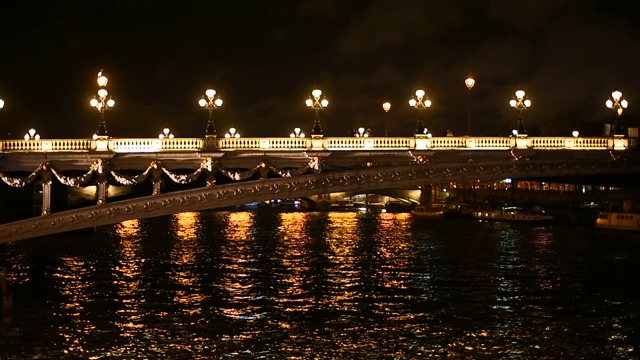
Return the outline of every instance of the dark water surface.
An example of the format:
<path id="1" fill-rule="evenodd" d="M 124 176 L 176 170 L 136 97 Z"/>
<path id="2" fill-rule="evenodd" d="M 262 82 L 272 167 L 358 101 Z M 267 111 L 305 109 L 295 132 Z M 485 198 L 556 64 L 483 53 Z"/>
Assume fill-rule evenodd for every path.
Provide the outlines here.
<path id="1" fill-rule="evenodd" d="M 282 212 L 270 211 L 184 213 L 162 218 L 129 221 L 97 229 L 0 245 L 0 266 L 7 268 L 15 306 L 0 325 L 0 359 L 101 359 L 124 358 L 175 359 L 259 358 L 268 359 L 412 359 L 416 358 L 507 359 L 623 359 L 640 357 L 640 241 L 628 236 L 598 233 L 591 229 L 565 226 L 478 222 L 471 220 L 414 220 L 410 214 L 338 212 Z"/>

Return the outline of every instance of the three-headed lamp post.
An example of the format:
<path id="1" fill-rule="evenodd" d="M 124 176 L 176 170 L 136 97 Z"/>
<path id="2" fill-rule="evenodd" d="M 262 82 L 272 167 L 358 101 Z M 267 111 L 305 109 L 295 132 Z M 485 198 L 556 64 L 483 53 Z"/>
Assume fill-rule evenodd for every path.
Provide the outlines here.
<path id="1" fill-rule="evenodd" d="M 426 134 L 426 128 L 422 120 L 422 111 L 426 109 L 431 107 L 432 103 L 425 95 L 425 90 L 420 89 L 415 92 L 415 96 L 409 100 L 409 105 L 419 111 L 419 115 L 416 128 L 416 134 Z"/>
<path id="2" fill-rule="evenodd" d="M 162 132 L 158 135 L 159 139 L 173 139 L 175 136 L 171 131 L 169 128 L 164 128 Z"/>
<path id="3" fill-rule="evenodd" d="M 525 91 L 521 90 L 517 90 L 515 93 L 515 98 L 509 101 L 511 107 L 519 111 L 518 125 L 517 130 L 517 134 L 520 135 L 526 134 L 526 129 L 523 121 L 522 112 L 527 109 L 531 106 L 531 101 L 527 98 L 525 98 Z"/>
<path id="4" fill-rule="evenodd" d="M 100 70 L 97 76 L 97 82 L 99 89 L 97 93 L 97 97 L 95 97 L 90 101 L 90 105 L 99 111 L 100 117 L 98 129 L 94 136 L 94 139 L 107 137 L 107 129 L 104 115 L 105 111 L 110 110 L 115 106 L 115 101 L 108 95 L 108 91 L 105 88 L 108 82 L 108 78 L 104 74 L 103 70 Z"/>
<path id="5" fill-rule="evenodd" d="M 290 138 L 304 138 L 305 136 L 304 132 L 302 132 L 301 128 L 297 127 L 293 129 L 293 130 L 290 134 Z"/>
<path id="6" fill-rule="evenodd" d="M 205 133 L 207 137 L 216 137 L 216 132 L 215 125 L 213 115 L 213 111 L 217 109 L 222 106 L 223 100 L 216 94 L 216 90 L 212 89 L 207 89 L 204 96 L 198 102 L 200 106 L 204 109 L 208 110 L 209 114 Z"/>
<path id="7" fill-rule="evenodd" d="M 306 105 L 309 109 L 314 111 L 314 121 L 312 131 L 312 135 L 322 135 L 322 130 L 319 115 L 319 111 L 324 109 L 328 106 L 329 102 L 326 98 L 322 97 L 322 91 L 318 89 L 313 89 L 311 96 L 305 101 Z"/>
<path id="8" fill-rule="evenodd" d="M 618 121 L 623 112 L 628 106 L 628 101 L 622 97 L 622 93 L 617 90 L 611 93 L 611 98 L 607 100 L 605 104 L 606 104 L 607 108 L 614 110 L 616 114 L 615 117 L 613 127 L 611 131 L 610 135 L 616 135 L 618 131 Z"/>

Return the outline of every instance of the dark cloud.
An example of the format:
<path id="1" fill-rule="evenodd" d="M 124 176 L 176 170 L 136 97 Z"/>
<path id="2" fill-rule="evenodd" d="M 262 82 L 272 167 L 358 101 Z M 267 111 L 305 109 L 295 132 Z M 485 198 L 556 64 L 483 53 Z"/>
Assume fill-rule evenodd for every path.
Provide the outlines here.
<path id="1" fill-rule="evenodd" d="M 117 102 L 115 109 L 106 115 L 111 136 L 154 136 L 167 125 L 179 136 L 202 136 L 208 115 L 196 105 L 207 86 L 216 88 L 226 104 L 215 115 L 219 134 L 234 125 L 244 136 L 285 136 L 297 125 L 309 133 L 314 115 L 303 106 L 313 87 L 321 87 L 331 104 L 320 116 L 325 134 L 339 136 L 358 126 L 371 127 L 376 136 L 384 133 L 385 120 L 390 135 L 411 135 L 418 115 L 407 103 L 417 88 L 425 89 L 434 106 L 423 114 L 428 127 L 438 136 L 450 128 L 458 135 L 466 132 L 468 108 L 471 104 L 474 135 L 507 134 L 515 125 L 517 114 L 507 105 L 515 90 L 523 87 L 534 104 L 525 115 L 526 124 L 548 135 L 565 135 L 575 128 L 598 135 L 603 123 L 614 116 L 603 104 L 613 89 L 620 88 L 631 105 L 620 120 L 633 127 L 639 123 L 635 104 L 640 104 L 637 66 L 640 35 L 628 1 L 600 1 L 544 0 L 528 2 L 501 1 L 324 1 L 150 1 L 116 2 L 59 1 L 36 8 L 25 3 L 0 13 L 0 30 L 7 35 L 0 60 L 0 96 L 7 102 L 0 114 L 0 128 L 17 138 L 30 127 L 36 127 L 44 137 L 82 137 L 91 135 L 97 127 L 97 113 L 87 106 L 95 91 L 95 74 L 102 67 L 110 74 L 109 90 Z M 470 94 L 462 82 L 470 70 L 478 82 Z M 386 120 L 381 105 L 385 100 L 393 103 Z"/>

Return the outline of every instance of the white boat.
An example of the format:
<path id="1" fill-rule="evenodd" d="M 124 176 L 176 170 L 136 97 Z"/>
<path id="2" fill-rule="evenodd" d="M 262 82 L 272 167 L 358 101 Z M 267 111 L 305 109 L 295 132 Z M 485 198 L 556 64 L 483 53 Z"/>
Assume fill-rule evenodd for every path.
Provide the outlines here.
<path id="1" fill-rule="evenodd" d="M 532 211 L 527 211 L 520 207 L 511 206 L 507 206 L 499 209 L 480 208 L 473 212 L 473 218 L 481 220 L 503 221 L 526 222 L 545 222 L 554 220 L 552 216 L 539 209 Z"/>
<path id="2" fill-rule="evenodd" d="M 627 213 L 605 212 L 600 212 L 598 217 L 596 220 L 595 227 L 601 229 L 625 230 L 632 231 L 640 231 L 640 213 Z"/>
<path id="3" fill-rule="evenodd" d="M 617 212 L 610 208 L 609 211 L 601 211 L 598 216 L 595 223 L 595 227 L 599 229 L 624 230 L 627 231 L 640 231 L 640 209 L 632 207 L 631 201 L 625 201 L 623 204 L 623 210 Z"/>

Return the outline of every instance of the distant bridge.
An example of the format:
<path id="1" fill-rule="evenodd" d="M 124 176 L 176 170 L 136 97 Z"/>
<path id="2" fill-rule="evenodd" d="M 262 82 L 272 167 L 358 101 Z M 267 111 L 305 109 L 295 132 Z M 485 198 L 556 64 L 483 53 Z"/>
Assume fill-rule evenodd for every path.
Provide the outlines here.
<path id="1" fill-rule="evenodd" d="M 408 138 L 324 138 L 320 136 L 308 138 L 170 139 L 130 139 L 1 141 L 0 180 L 12 187 L 23 187 L 36 182 L 42 187 L 42 216 L 0 225 L 0 243 L 136 219 L 165 215 L 179 212 L 212 209 L 278 198 L 295 198 L 339 192 L 368 191 L 470 180 L 519 179 L 536 177 L 640 174 L 640 152 L 634 150 L 634 140 L 622 137 L 607 138 L 539 137 L 451 137 L 433 138 L 418 135 Z M 51 212 L 51 186 L 52 180 L 71 187 L 95 186 L 97 205 L 55 213 Z M 151 194 L 127 200 L 107 203 L 108 186 L 135 186 L 149 181 L 153 184 Z M 200 182 L 201 186 L 162 194 L 163 182 L 172 182 L 178 186 Z"/>

